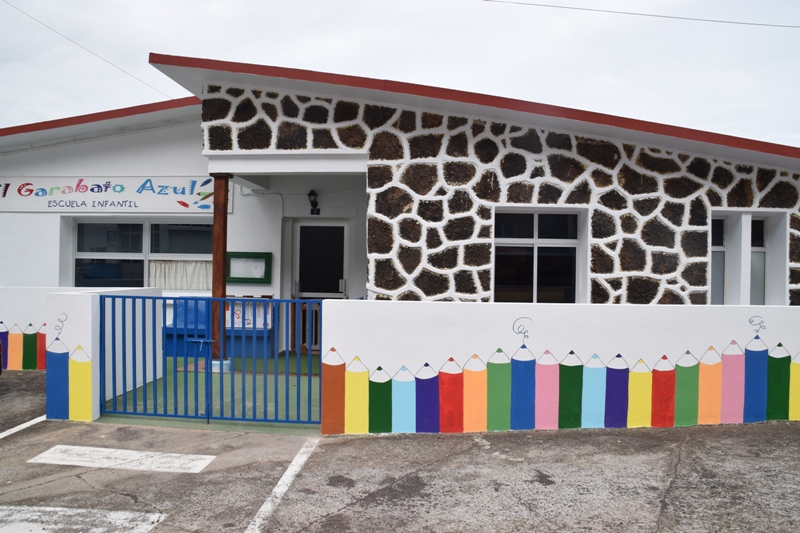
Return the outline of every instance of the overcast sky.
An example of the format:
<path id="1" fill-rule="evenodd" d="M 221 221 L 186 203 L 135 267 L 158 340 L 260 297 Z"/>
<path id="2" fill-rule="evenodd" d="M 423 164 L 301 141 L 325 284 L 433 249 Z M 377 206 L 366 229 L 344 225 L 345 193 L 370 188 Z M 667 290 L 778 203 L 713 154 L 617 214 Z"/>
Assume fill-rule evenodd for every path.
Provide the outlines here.
<path id="1" fill-rule="evenodd" d="M 395 80 L 497 95 L 700 129 L 800 147 L 800 29 L 746 26 L 598 13 L 471 0 L 0 0 L 0 128 L 182 97 L 189 94 L 147 63 L 149 52 L 288 67 Z M 700 18 L 800 26 L 800 0 L 543 0 L 549 4 Z M 10 3 L 165 94 L 148 87 L 12 8 Z"/>

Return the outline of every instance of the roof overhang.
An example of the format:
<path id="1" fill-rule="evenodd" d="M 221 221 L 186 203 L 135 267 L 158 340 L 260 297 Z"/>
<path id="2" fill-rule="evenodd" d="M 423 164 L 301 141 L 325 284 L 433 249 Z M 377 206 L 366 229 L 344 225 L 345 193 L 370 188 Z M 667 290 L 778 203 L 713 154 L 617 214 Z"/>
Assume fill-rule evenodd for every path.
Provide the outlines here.
<path id="1" fill-rule="evenodd" d="M 435 110 L 540 127 L 554 130 L 648 144 L 664 148 L 703 154 L 720 158 L 794 169 L 800 168 L 800 148 L 693 129 L 514 99 L 455 90 L 393 81 L 270 66 L 158 54 L 150 54 L 151 64 L 189 91 L 202 98 L 204 87 L 214 84 L 365 100 L 383 104 Z"/>
<path id="2" fill-rule="evenodd" d="M 200 120 L 200 100 L 193 96 L 178 99 L 61 119 L 0 129 L 0 153 L 4 153 L 70 142 L 77 142 L 99 137 L 130 132 Z"/>

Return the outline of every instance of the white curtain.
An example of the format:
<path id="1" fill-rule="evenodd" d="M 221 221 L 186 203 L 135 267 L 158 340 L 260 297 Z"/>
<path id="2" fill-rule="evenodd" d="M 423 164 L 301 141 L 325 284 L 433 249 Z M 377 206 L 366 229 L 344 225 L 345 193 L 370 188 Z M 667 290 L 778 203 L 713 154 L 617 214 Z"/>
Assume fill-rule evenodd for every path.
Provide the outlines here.
<path id="1" fill-rule="evenodd" d="M 212 261 L 156 260 L 149 260 L 149 287 L 160 287 L 166 290 L 211 290 L 212 280 Z"/>

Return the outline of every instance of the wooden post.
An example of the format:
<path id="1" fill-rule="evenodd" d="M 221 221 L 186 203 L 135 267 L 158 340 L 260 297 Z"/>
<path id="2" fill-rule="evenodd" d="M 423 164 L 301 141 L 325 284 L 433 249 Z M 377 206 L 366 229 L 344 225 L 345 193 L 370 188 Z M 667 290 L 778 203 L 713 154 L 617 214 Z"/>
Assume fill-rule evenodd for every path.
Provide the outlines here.
<path id="1" fill-rule="evenodd" d="M 228 183 L 233 176 L 227 173 L 213 173 L 209 175 L 214 178 L 213 222 L 212 239 L 212 298 L 223 298 L 227 295 L 226 286 L 227 231 Z M 213 302 L 212 307 L 212 359 L 217 360 L 224 359 L 224 334 L 219 338 L 223 316 L 221 312 L 219 302 Z"/>

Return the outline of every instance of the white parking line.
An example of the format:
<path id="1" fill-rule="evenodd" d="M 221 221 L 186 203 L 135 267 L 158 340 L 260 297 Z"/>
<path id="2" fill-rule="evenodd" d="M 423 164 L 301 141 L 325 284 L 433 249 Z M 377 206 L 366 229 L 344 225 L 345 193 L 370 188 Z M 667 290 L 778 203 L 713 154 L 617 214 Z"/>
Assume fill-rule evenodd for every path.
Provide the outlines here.
<path id="1" fill-rule="evenodd" d="M 45 420 L 46 420 L 46 414 L 39 417 L 19 425 L 15 427 L 0 433 L 0 439 L 2 439 L 13 434 L 36 424 Z"/>
<path id="2" fill-rule="evenodd" d="M 216 456 L 151 452 L 80 446 L 57 445 L 27 462 L 32 463 L 39 463 L 102 468 L 109 468 L 144 471 L 184 473 L 199 473 L 214 460 Z"/>
<path id="3" fill-rule="evenodd" d="M 295 457 L 275 487 L 270 495 L 259 510 L 247 528 L 246 533 L 260 533 L 262 526 L 266 524 L 288 489 L 308 458 L 314 450 L 320 438 L 309 438 Z"/>
<path id="4" fill-rule="evenodd" d="M 120 511 L 110 511 L 94 509 L 75 509 L 47 507 L 0 506 L 0 533 L 10 533 L 35 531 L 40 533 L 92 531 L 94 533 L 115 533 L 119 532 L 134 533 L 147 533 L 167 517 L 163 514 Z"/>

